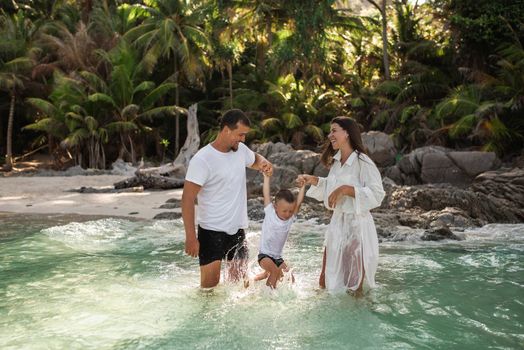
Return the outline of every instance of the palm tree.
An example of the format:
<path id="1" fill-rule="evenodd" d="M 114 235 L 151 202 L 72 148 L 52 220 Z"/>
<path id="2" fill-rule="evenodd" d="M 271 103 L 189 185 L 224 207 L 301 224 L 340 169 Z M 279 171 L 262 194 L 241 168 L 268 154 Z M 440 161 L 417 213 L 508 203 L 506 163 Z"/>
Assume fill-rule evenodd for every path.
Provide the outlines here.
<path id="1" fill-rule="evenodd" d="M 107 82 L 94 73 L 85 71 L 80 74 L 88 88 L 88 100 L 98 105 L 99 109 L 112 116 L 112 121 L 105 126 L 109 132 L 118 133 L 120 140 L 119 158 L 128 157 L 134 164 L 136 160 L 135 140 L 133 136 L 150 129 L 144 123 L 153 117 L 161 115 L 171 115 L 175 113 L 184 113 L 185 110 L 177 106 L 167 106 L 155 107 L 155 104 L 171 90 L 176 88 L 176 83 L 167 81 L 157 86 L 154 82 L 144 79 L 147 75 L 146 64 L 138 59 L 138 54 L 134 48 L 123 40 L 115 49 L 108 53 L 101 53 L 105 61 L 111 68 L 111 72 Z"/>
<path id="2" fill-rule="evenodd" d="M 70 142 L 79 140 L 79 138 L 72 136 L 76 132 L 78 122 L 71 118 L 68 114 L 72 112 L 83 113 L 79 111 L 85 107 L 87 100 L 86 87 L 78 78 L 68 77 L 58 70 L 54 72 L 53 81 L 53 90 L 48 99 L 36 98 L 28 98 L 27 102 L 38 111 L 35 122 L 25 126 L 24 129 L 44 132 L 47 136 L 51 154 L 55 154 L 55 144 L 60 144 L 64 148 L 73 150 L 74 156 L 75 164 L 82 165 L 82 150 L 81 145 L 77 142 Z M 88 163 L 92 164 L 91 159 L 88 157 Z"/>
<path id="3" fill-rule="evenodd" d="M 384 77 L 387 81 L 391 78 L 390 69 L 389 57 L 388 52 L 388 30 L 387 26 L 388 22 L 387 11 L 387 0 L 382 0 L 379 5 L 378 1 L 372 0 L 365 0 L 374 6 L 379 12 L 381 16 L 382 32 L 382 43 L 383 57 L 384 73 Z"/>
<path id="4" fill-rule="evenodd" d="M 459 86 L 436 107 L 436 115 L 442 122 L 452 138 L 456 138 L 467 135 L 470 140 L 476 139 L 482 141 L 484 149 L 496 151 L 500 154 L 511 146 L 524 141 L 524 124 L 521 117 L 524 107 L 524 49 L 517 39 L 514 43 L 503 45 L 499 50 L 499 59 L 497 63 L 498 68 L 496 74 L 492 75 L 475 70 L 467 69 L 462 69 L 468 79 L 472 80 L 475 84 Z"/>
<path id="5" fill-rule="evenodd" d="M 318 125 L 322 123 L 329 115 L 320 114 L 318 109 L 315 105 L 320 98 L 316 93 L 316 86 L 315 81 L 318 77 L 313 77 L 308 82 L 298 81 L 290 74 L 285 77 L 279 78 L 276 84 L 267 81 L 269 87 L 268 94 L 271 98 L 273 109 L 272 113 L 278 114 L 275 118 L 271 116 L 264 119 L 261 123 L 262 129 L 269 133 L 274 133 L 281 141 L 286 143 L 291 142 L 297 147 L 302 147 L 305 135 L 312 138 L 314 141 L 319 142 L 323 139 L 323 131 Z"/>
<path id="6" fill-rule="evenodd" d="M 180 86 L 184 78 L 191 84 L 201 84 L 200 80 L 205 76 L 205 68 L 210 64 L 207 60 L 206 50 L 208 45 L 208 39 L 202 27 L 204 14 L 209 10 L 199 2 L 187 0 L 150 0 L 151 6 L 146 8 L 150 17 L 140 25 L 126 33 L 126 37 L 144 50 L 144 58 L 150 72 L 162 57 L 171 61 L 173 65 L 173 73 L 175 85 L 175 105 L 180 106 Z M 179 112 L 177 111 L 175 117 L 175 154 L 178 153 L 180 143 L 179 139 L 180 129 Z"/>
<path id="7" fill-rule="evenodd" d="M 30 57 L 30 43 L 35 32 L 36 28 L 30 20 L 26 18 L 21 11 L 15 15 L 0 17 L 0 89 L 7 92 L 10 100 L 9 107 L 8 125 L 6 141 L 6 159 L 4 168 L 11 171 L 13 164 L 12 142 L 14 117 L 16 100 L 24 86 L 24 80 L 27 80 L 27 75 L 35 63 Z"/>

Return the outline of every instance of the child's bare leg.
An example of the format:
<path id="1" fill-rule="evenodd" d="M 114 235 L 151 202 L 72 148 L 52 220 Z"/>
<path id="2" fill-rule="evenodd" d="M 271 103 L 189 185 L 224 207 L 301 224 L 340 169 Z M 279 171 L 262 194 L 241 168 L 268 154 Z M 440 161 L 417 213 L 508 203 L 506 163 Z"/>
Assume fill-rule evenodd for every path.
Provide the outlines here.
<path id="1" fill-rule="evenodd" d="M 268 272 L 264 270 L 264 271 L 258 274 L 254 277 L 254 281 L 258 281 L 268 278 L 269 274 L 269 272 Z"/>
<path id="2" fill-rule="evenodd" d="M 266 284 L 274 289 L 276 288 L 277 281 L 281 278 L 280 277 L 282 272 L 270 258 L 265 257 L 260 261 L 260 265 L 265 271 L 269 273 L 268 280 L 267 278 Z"/>

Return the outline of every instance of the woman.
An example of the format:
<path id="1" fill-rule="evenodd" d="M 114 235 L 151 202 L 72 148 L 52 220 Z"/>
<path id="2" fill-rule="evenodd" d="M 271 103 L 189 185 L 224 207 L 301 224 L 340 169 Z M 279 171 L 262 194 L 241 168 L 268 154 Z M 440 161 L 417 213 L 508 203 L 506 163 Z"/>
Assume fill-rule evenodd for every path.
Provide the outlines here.
<path id="1" fill-rule="evenodd" d="M 327 179 L 305 174 L 299 176 L 297 182 L 301 184 L 312 184 L 306 195 L 313 198 L 323 201 L 326 208 L 334 211 L 325 236 L 323 262 L 319 283 L 322 288 L 327 288 L 330 292 L 347 291 L 357 293 L 361 292 L 365 281 L 370 288 L 375 286 L 374 278 L 378 263 L 378 240 L 373 219 L 369 211 L 374 208 L 379 206 L 385 195 L 380 174 L 374 163 L 366 154 L 358 125 L 354 120 L 346 117 L 337 117 L 332 120 L 330 133 L 321 160 L 330 169 Z"/>

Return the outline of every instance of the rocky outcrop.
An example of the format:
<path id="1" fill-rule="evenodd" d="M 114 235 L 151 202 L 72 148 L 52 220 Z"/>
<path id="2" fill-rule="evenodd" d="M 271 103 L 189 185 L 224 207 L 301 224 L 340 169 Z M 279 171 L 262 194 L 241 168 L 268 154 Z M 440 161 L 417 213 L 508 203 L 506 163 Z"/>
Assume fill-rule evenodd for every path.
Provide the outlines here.
<path id="1" fill-rule="evenodd" d="M 284 188 L 292 188 L 296 186 L 295 181 L 298 175 L 303 173 L 312 174 L 319 176 L 326 176 L 329 170 L 324 167 L 320 160 L 320 154 L 307 150 L 293 150 L 291 146 L 280 143 L 270 143 L 272 142 L 253 146 L 252 149 L 266 158 L 273 163 L 274 169 L 271 184 L 272 190 L 276 190 Z M 262 185 L 263 177 L 259 172 L 249 169 L 247 175 L 248 193 L 253 194 L 260 194 L 262 190 Z"/>
<path id="2" fill-rule="evenodd" d="M 470 188 L 477 193 L 481 193 L 487 196 L 512 203 L 517 207 L 524 208 L 524 168 L 513 168 L 515 169 L 510 169 L 495 171 L 485 172 L 476 177 Z"/>
<path id="3" fill-rule="evenodd" d="M 434 183 L 448 183 L 461 186 L 470 184 L 477 175 L 487 171 L 496 169 L 501 166 L 501 162 L 493 152 L 463 151 L 456 151 L 442 147 L 436 146 L 427 146 L 415 150 L 401 158 L 398 164 L 383 171 L 384 175 L 394 180 L 397 184 L 410 185 Z"/>

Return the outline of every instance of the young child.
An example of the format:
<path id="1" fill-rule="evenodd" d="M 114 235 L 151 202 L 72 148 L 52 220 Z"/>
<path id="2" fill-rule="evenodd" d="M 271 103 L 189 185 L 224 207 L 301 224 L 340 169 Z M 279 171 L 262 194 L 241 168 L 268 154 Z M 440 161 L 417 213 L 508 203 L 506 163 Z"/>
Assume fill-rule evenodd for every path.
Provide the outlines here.
<path id="1" fill-rule="evenodd" d="M 282 251 L 292 224 L 303 201 L 305 192 L 305 186 L 302 186 L 296 199 L 292 192 L 288 190 L 280 190 L 275 196 L 273 204 L 270 197 L 270 177 L 264 174 L 263 191 L 265 216 L 263 221 L 260 248 L 260 252 L 258 256 L 258 262 L 265 271 L 256 276 L 255 280 L 267 279 L 266 284 L 272 288 L 276 288 L 277 281 L 283 277 L 283 271 L 288 271 L 288 267 L 282 258 Z"/>

